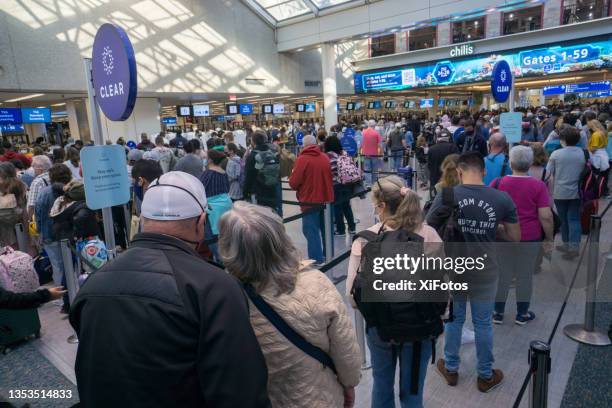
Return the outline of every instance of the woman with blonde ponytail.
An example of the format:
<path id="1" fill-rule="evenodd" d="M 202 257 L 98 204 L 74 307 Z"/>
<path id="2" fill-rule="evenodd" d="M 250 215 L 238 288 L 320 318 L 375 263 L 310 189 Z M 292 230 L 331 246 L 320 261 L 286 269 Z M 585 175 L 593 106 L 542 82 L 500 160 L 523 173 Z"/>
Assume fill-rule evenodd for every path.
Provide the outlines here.
<path id="1" fill-rule="evenodd" d="M 404 343 L 399 345 L 384 341 L 380 338 L 375 327 L 368 327 L 366 336 L 371 356 L 373 381 L 372 402 L 372 407 L 383 407 L 394 406 L 395 397 L 394 392 L 396 374 L 395 369 L 395 358 L 399 357 L 400 374 L 400 396 L 402 408 L 411 407 L 422 407 L 423 389 L 428 363 L 432 353 L 432 341 L 420 341 L 420 352 L 418 378 L 418 393 L 410 393 L 412 382 L 412 361 L 413 351 L 416 343 Z M 425 224 L 423 212 L 420 205 L 420 197 L 412 190 L 406 187 L 403 180 L 396 176 L 390 176 L 379 180 L 372 185 L 372 198 L 376 214 L 381 221 L 367 230 L 376 233 L 401 229 L 420 235 L 426 243 L 437 243 L 433 245 L 426 245 L 424 250 L 427 254 L 439 248 L 442 241 L 435 229 Z M 362 250 L 366 243 L 365 239 L 360 237 L 355 240 L 352 247 L 349 263 L 346 285 L 346 296 L 352 300 L 351 292 L 361 261 Z"/>

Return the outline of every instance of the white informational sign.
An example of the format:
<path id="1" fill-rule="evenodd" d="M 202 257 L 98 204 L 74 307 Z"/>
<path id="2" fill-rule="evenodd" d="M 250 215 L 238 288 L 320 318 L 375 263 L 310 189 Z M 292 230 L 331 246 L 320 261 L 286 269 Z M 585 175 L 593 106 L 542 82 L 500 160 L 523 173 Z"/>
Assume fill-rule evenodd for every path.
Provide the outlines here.
<path id="1" fill-rule="evenodd" d="M 81 153 L 81 161 L 82 165 L 84 186 L 87 206 L 93 210 L 125 204 L 130 198 L 130 184 L 128 179 L 127 168 L 125 162 L 125 151 L 123 147 L 118 145 L 106 145 L 102 146 L 89 146 L 82 149 Z"/>
<path id="2" fill-rule="evenodd" d="M 190 108 L 189 106 L 180 106 L 179 108 L 179 112 L 181 116 L 189 116 L 191 115 Z"/>
<path id="3" fill-rule="evenodd" d="M 239 145 L 245 148 L 247 148 L 248 147 L 246 141 L 246 133 L 243 129 L 238 129 L 233 132 L 234 136 L 234 142 Z"/>
<path id="4" fill-rule="evenodd" d="M 519 143 L 521 141 L 522 127 L 522 114 L 519 112 L 505 112 L 500 115 L 500 131 L 505 135 L 506 139 L 509 144 L 515 143 Z"/>
<path id="5" fill-rule="evenodd" d="M 273 113 L 276 114 L 283 114 L 285 113 L 285 109 L 284 104 L 274 104 L 273 107 Z"/>
<path id="6" fill-rule="evenodd" d="M 193 116 L 196 117 L 205 117 L 210 116 L 210 106 L 208 105 L 193 105 Z"/>

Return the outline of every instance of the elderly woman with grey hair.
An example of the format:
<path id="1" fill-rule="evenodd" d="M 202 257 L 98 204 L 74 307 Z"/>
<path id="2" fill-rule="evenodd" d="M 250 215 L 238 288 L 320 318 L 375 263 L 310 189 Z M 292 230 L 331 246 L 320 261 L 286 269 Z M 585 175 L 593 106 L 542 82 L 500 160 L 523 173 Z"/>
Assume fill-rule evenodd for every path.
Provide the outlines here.
<path id="1" fill-rule="evenodd" d="M 550 198 L 546 184 L 541 180 L 531 177 L 528 173 L 534 159 L 533 151 L 529 146 L 514 146 L 510 151 L 510 166 L 513 174 L 492 180 L 491 186 L 509 194 L 517 208 L 521 233 L 521 243 L 502 243 L 500 250 L 499 276 L 493 323 L 502 324 L 506 300 L 512 278 L 516 277 L 516 289 L 517 311 L 515 323 L 519 325 L 523 325 L 534 319 L 535 315 L 529 308 L 532 291 L 532 281 L 542 241 L 546 252 L 551 252 L 554 238 L 553 229 L 553 217 Z"/>
<path id="2" fill-rule="evenodd" d="M 268 384 L 269 396 L 273 407 L 351 407 L 354 402 L 354 388 L 360 381 L 360 353 L 352 323 L 343 300 L 333 284 L 324 274 L 301 262 L 296 249 L 286 232 L 280 217 L 269 208 L 236 201 L 233 209 L 222 216 L 219 225 L 219 251 L 227 271 L 242 282 L 250 300 L 250 319 L 267 363 L 269 375 Z M 308 354 L 277 329 L 284 322 L 293 331 L 330 358 L 333 364 L 324 364 Z"/>

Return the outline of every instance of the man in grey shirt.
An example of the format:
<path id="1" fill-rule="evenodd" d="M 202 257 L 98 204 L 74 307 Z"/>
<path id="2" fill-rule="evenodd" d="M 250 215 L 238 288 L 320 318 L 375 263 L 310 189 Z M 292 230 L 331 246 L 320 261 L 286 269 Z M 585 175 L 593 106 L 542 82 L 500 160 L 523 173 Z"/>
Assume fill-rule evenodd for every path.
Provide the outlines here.
<path id="1" fill-rule="evenodd" d="M 403 134 L 400 130 L 401 128 L 401 122 L 397 122 L 393 130 L 389 134 L 387 140 L 387 145 L 391 153 L 391 166 L 393 170 L 397 171 L 401 166 L 403 157 L 403 153 L 406 146 Z"/>
<path id="2" fill-rule="evenodd" d="M 586 163 L 585 151 L 577 146 L 581 138 L 580 131 L 574 127 L 567 127 L 560 132 L 560 140 L 563 148 L 556 150 L 551 154 L 547 166 L 547 171 L 553 178 L 553 197 L 558 214 L 561 221 L 561 232 L 563 244 L 556 249 L 566 253 L 562 256 L 567 259 L 577 258 L 581 237 L 580 210 L 581 202 L 579 192 L 580 175 Z"/>

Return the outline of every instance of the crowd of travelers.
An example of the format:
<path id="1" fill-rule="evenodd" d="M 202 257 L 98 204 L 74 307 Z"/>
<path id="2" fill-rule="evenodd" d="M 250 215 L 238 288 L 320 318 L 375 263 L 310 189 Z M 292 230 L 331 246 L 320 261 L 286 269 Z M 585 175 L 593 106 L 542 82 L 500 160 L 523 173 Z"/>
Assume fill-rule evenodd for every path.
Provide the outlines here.
<path id="1" fill-rule="evenodd" d="M 28 252 L 38 260 L 47 258 L 50 276 L 43 282 L 41 261 L 36 270 L 46 288 L 23 293 L 0 288 L 0 308 L 28 308 L 56 299 L 80 339 L 75 368 L 80 401 L 86 407 L 149 405 L 157 406 L 352 407 L 361 377 L 361 354 L 347 304 L 330 279 L 317 269 L 326 261 L 323 205 L 332 203 L 335 235 L 354 237 L 348 264 L 345 298 L 364 315 L 372 368 L 372 407 L 395 407 L 396 364 L 399 368 L 399 397 L 402 407 L 423 407 L 423 390 L 429 361 L 435 356 L 436 338 L 444 335 L 444 353 L 434 367 L 450 387 L 459 384 L 462 340 L 469 302 L 476 346 L 477 390 L 488 393 L 503 383 L 504 372 L 495 366 L 493 324 L 504 324 L 509 287 L 516 286 L 516 325 L 523 326 L 537 319 L 530 302 L 534 278 L 543 259 L 557 250 L 568 263 L 578 257 L 584 228 L 580 218 L 597 210 L 597 200 L 608 196 L 612 127 L 610 105 L 599 104 L 588 106 L 555 106 L 523 109 L 522 141 L 510 145 L 499 127 L 499 111 L 449 112 L 430 120 L 418 114 L 368 119 L 343 118 L 328 132 L 316 121 L 234 131 L 217 130 L 186 137 L 182 133 L 149 135 L 143 133 L 138 143 L 120 138 L 115 143 L 124 147 L 132 197 L 127 206 L 113 208 L 116 248 L 106 248 L 101 213 L 87 208 L 80 154 L 85 145 L 79 140 L 52 147 L 41 139 L 24 152 L 5 139 L 0 152 L 0 243 L 16 250 L 19 245 L 14 224 L 28 225 Z M 362 285 L 374 242 L 433 244 L 426 253 L 453 254 L 447 243 L 461 243 L 471 252 L 490 255 L 484 270 L 462 276 L 469 289 L 446 291 L 424 311 L 409 301 L 378 309 L 363 296 Z M 294 190 L 302 212 L 302 229 L 308 250 L 301 255 L 283 225 L 283 184 Z M 71 305 L 67 296 L 62 240 L 70 242 L 83 273 L 82 285 Z M 350 198 L 369 189 L 377 223 L 358 232 Z M 426 204 L 404 178 L 390 174 L 412 165 L 417 174 L 415 182 L 430 193 Z M 341 143 L 349 128 L 353 128 L 358 151 L 352 157 Z M 389 172 L 381 172 L 387 160 Z"/>

